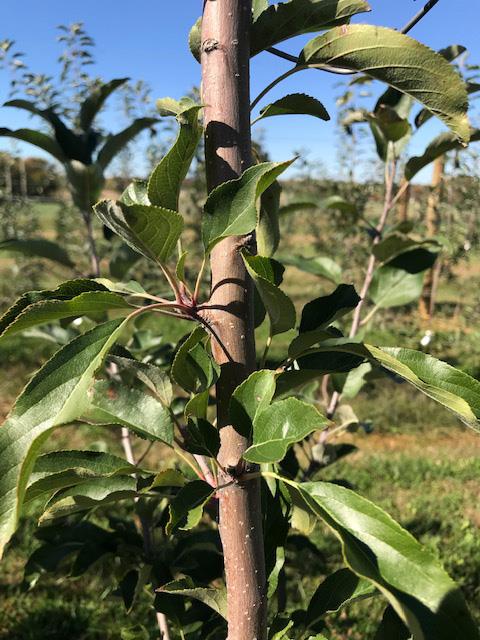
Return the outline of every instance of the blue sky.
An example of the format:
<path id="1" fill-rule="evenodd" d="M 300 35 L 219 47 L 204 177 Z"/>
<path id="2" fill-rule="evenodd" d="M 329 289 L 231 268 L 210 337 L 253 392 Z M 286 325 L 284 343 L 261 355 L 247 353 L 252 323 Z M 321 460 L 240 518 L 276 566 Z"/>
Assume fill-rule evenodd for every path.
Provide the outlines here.
<path id="1" fill-rule="evenodd" d="M 199 67 L 190 54 L 186 42 L 189 29 L 201 11 L 202 0 L 127 0 L 84 0 L 80 2 L 60 0 L 16 0 L 2 3 L 0 30 L 0 40 L 11 37 L 25 54 L 31 70 L 53 74 L 59 49 L 55 40 L 57 24 L 83 21 L 88 32 L 96 41 L 96 73 L 106 79 L 124 76 L 144 80 L 151 86 L 154 98 L 169 95 L 178 98 L 199 82 Z M 264 142 L 273 160 L 291 157 L 293 150 L 308 149 L 310 160 L 320 160 L 334 173 L 336 165 L 335 116 L 334 86 L 339 77 L 315 71 L 307 71 L 295 75 L 270 94 L 272 99 L 293 91 L 307 92 L 322 100 L 332 116 L 332 123 L 301 117 L 272 118 L 261 124 Z M 471 62 L 480 62 L 480 45 L 478 34 L 480 7 L 478 0 L 442 0 L 410 34 L 435 49 L 456 43 L 465 45 L 471 53 Z M 355 17 L 354 22 L 365 22 L 399 28 L 420 9 L 425 0 L 371 0 L 372 12 Z M 288 68 L 288 64 L 265 53 L 254 58 L 252 65 L 252 97 L 272 79 Z M 29 126 L 27 115 L 12 109 L 0 108 L 0 126 Z M 419 152 L 442 126 L 432 121 L 412 143 L 411 152 Z M 5 73 L 0 70 L 0 103 L 7 98 L 7 79 Z M 306 38 L 298 38 L 282 48 L 297 54 Z M 1 141 L 0 148 L 8 148 L 8 143 Z M 25 152 L 32 153 L 34 148 L 25 148 Z"/>

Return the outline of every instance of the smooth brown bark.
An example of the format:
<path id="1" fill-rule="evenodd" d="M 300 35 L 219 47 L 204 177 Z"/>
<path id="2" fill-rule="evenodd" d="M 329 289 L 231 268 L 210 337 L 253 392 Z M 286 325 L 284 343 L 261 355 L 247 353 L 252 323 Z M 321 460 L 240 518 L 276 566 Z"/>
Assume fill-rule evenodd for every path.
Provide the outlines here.
<path id="1" fill-rule="evenodd" d="M 252 164 L 249 101 L 249 36 L 251 17 L 251 0 L 204 0 L 202 31 L 202 101 L 204 105 L 207 181 L 209 189 L 236 177 Z M 217 387 L 217 416 L 221 437 L 220 463 L 227 471 L 219 480 L 223 484 L 249 471 L 241 457 L 248 445 L 247 439 L 238 434 L 229 423 L 228 407 L 233 390 L 255 369 L 255 352 L 253 314 L 253 289 L 240 254 L 241 247 L 254 243 L 252 237 L 225 239 L 215 247 L 211 257 L 211 308 L 208 316 L 223 346 L 214 340 L 212 345 L 214 356 L 221 366 L 221 374 Z M 219 491 L 219 526 L 224 555 L 228 610 L 228 640 L 266 640 L 266 616 L 265 573 L 259 480 L 237 482 Z"/>
<path id="2" fill-rule="evenodd" d="M 432 179 L 430 192 L 427 203 L 425 220 L 427 237 L 435 236 L 440 231 L 440 207 L 442 196 L 442 190 L 445 165 L 445 157 L 441 156 L 434 161 Z M 433 316 L 435 304 L 435 296 L 441 268 L 441 261 L 439 257 L 433 267 L 427 272 L 421 297 L 419 301 L 419 314 L 422 319 L 429 320 Z"/>

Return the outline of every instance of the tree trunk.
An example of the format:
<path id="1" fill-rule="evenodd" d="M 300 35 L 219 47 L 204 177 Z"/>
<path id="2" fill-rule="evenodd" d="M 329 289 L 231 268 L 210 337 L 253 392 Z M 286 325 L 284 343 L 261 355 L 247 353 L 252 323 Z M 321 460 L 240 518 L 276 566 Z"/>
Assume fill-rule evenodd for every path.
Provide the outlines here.
<path id="1" fill-rule="evenodd" d="M 11 199 L 13 195 L 13 191 L 12 168 L 12 163 L 10 157 L 5 157 L 4 162 L 4 174 L 5 190 L 5 194 L 6 198 Z"/>
<path id="2" fill-rule="evenodd" d="M 24 158 L 20 157 L 18 160 L 18 165 L 20 188 L 20 194 L 23 199 L 27 198 L 28 194 L 28 179 L 27 175 L 26 164 Z"/>
<path id="3" fill-rule="evenodd" d="M 411 184 L 409 183 L 406 188 L 402 196 L 399 201 L 398 206 L 398 222 L 400 223 L 404 222 L 408 222 L 409 218 L 409 210 L 411 195 Z"/>
<path id="4" fill-rule="evenodd" d="M 432 179 L 430 192 L 427 203 L 425 220 L 427 237 L 435 236 L 439 232 L 441 220 L 440 219 L 440 207 L 442 195 L 442 187 L 445 165 L 445 156 L 441 156 L 434 161 Z M 433 267 L 427 272 L 421 297 L 419 303 L 419 314 L 421 319 L 427 320 L 431 319 L 434 311 L 435 301 L 435 295 L 441 268 L 440 256 Z"/>
<path id="5" fill-rule="evenodd" d="M 252 164 L 249 100 L 249 37 L 251 18 L 251 0 L 204 0 L 202 31 L 202 101 L 204 105 L 206 162 L 208 190 L 239 175 Z M 217 415 L 221 438 L 220 463 L 227 472 L 219 480 L 223 484 L 250 471 L 241 458 L 248 445 L 247 439 L 238 434 L 229 423 L 228 406 L 233 391 L 255 368 L 255 355 L 252 283 L 246 272 L 240 252 L 241 247 L 253 241 L 253 237 L 241 238 L 236 237 L 224 240 L 215 247 L 211 257 L 211 307 L 209 319 L 215 328 L 223 347 L 213 340 L 213 355 L 221 367 L 221 375 L 217 385 Z M 228 640 L 266 640 L 266 591 L 259 479 L 235 483 L 219 491 L 219 526 L 224 555 L 228 610 Z"/>

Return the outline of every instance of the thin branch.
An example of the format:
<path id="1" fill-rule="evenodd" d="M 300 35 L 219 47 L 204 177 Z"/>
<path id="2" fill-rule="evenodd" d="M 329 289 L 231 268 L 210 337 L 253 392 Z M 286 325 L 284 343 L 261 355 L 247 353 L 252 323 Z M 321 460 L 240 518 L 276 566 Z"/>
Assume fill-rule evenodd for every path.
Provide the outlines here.
<path id="1" fill-rule="evenodd" d="M 210 324 L 210 323 L 197 313 L 195 313 L 193 318 L 198 321 L 209 331 L 221 348 L 227 358 L 231 362 L 233 362 L 232 356 L 227 349 L 225 345 L 217 333 Z"/>
<path id="2" fill-rule="evenodd" d="M 197 277 L 194 291 L 193 296 L 193 304 L 197 304 L 198 297 L 199 295 L 202 278 L 206 267 L 207 261 L 207 257 L 205 254 L 202 260 L 201 267 Z"/>
<path id="3" fill-rule="evenodd" d="M 431 11 L 435 5 L 440 1 L 438 0 L 429 0 L 423 8 L 404 26 L 400 32 L 406 35 L 427 13 Z"/>
<path id="4" fill-rule="evenodd" d="M 376 233 L 373 243 L 373 247 L 380 243 L 387 219 L 388 215 L 395 205 L 404 190 L 404 185 L 400 188 L 395 196 L 393 194 L 395 183 L 397 164 L 397 159 L 395 156 L 391 164 L 391 169 L 385 167 L 385 194 L 383 210 L 379 221 L 375 229 Z M 349 334 L 349 338 L 355 338 L 361 323 L 361 317 L 363 306 L 367 296 L 373 277 L 376 264 L 376 257 L 372 251 L 369 258 L 367 269 L 360 295 L 360 300 L 355 310 L 351 327 Z M 327 418 L 332 419 L 336 411 L 341 395 L 338 391 L 334 391 L 327 409 Z"/>
<path id="5" fill-rule="evenodd" d="M 263 97 L 272 89 L 281 82 L 290 76 L 299 71 L 304 70 L 309 67 L 305 65 L 301 66 L 300 65 L 290 69 L 272 81 L 253 101 L 251 105 L 250 109 L 253 110 Z"/>

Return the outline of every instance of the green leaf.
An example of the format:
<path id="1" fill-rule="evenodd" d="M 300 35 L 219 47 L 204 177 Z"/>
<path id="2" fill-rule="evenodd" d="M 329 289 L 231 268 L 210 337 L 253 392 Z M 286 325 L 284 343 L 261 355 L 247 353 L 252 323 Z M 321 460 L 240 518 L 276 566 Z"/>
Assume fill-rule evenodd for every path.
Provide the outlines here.
<path id="1" fill-rule="evenodd" d="M 324 339 L 331 337 L 325 330 L 329 325 L 346 314 L 354 310 L 359 303 L 360 299 L 352 285 L 340 284 L 333 293 L 316 299 L 306 304 L 303 310 L 299 330 L 299 336 L 294 339 L 289 347 L 288 353 L 291 358 L 295 358 L 311 346 Z"/>
<path id="2" fill-rule="evenodd" d="M 31 380 L 17 400 L 16 404 L 0 429 L 0 449 L 2 453 L 0 468 L 0 549 L 2 550 L 16 528 L 25 493 L 27 482 L 41 447 L 54 427 L 69 423 L 78 418 L 84 410 L 87 403 L 87 391 L 96 370 L 100 365 L 105 355 L 121 333 L 127 321 L 116 320 L 102 324 L 75 339 L 54 355 Z"/>
<path id="3" fill-rule="evenodd" d="M 32 291 L 24 293 L 3 315 L 0 319 L 0 334 L 3 334 L 14 321 L 33 304 L 49 299 L 60 300 L 70 299 L 82 293 L 90 291 L 107 291 L 106 287 L 99 283 L 93 280 L 83 279 L 77 279 L 62 283 L 58 288 L 54 290 Z"/>
<path id="4" fill-rule="evenodd" d="M 386 236 L 376 245 L 372 248 L 372 252 L 376 258 L 381 263 L 387 263 L 404 254 L 410 253 L 413 249 L 427 249 L 434 253 L 438 253 L 441 248 L 441 244 L 436 240 L 432 238 L 428 238 L 424 240 L 419 240 L 408 236 L 398 232 L 394 232 Z"/>
<path id="5" fill-rule="evenodd" d="M 140 260 L 142 256 L 128 245 L 122 242 L 120 245 L 113 249 L 109 263 L 109 269 L 111 276 L 117 279 L 124 279 L 135 264 Z"/>
<path id="6" fill-rule="evenodd" d="M 407 624 L 416 637 L 422 640 L 451 640 L 452 636 L 471 640 L 478 640 L 478 630 L 470 616 L 461 592 L 439 564 L 435 557 L 406 531 L 377 506 L 350 490 L 338 485 L 321 482 L 298 484 L 285 480 L 295 503 L 326 523 L 341 542 L 344 560 L 348 567 L 360 577 L 369 581 L 379 589 Z"/>
<path id="7" fill-rule="evenodd" d="M 152 127 L 158 122 L 158 118 L 138 118 L 130 125 L 120 132 L 114 135 L 110 135 L 98 153 L 96 162 L 102 170 L 105 170 L 113 159 L 140 133 L 146 129 Z"/>
<path id="8" fill-rule="evenodd" d="M 68 451 L 55 451 L 41 456 L 36 460 L 33 472 L 30 477 L 25 497 L 25 503 L 41 496 L 48 496 L 59 490 L 76 485 L 88 478 L 97 477 L 107 477 L 115 475 L 131 475 L 136 469 L 124 459 L 107 453 L 96 451 L 87 451 L 72 450 Z"/>
<path id="9" fill-rule="evenodd" d="M 178 279 L 185 284 L 186 284 L 185 264 L 187 256 L 188 256 L 188 251 L 184 251 L 180 256 L 178 259 L 175 271 Z"/>
<path id="10" fill-rule="evenodd" d="M 377 153 L 380 159 L 386 162 L 392 153 L 398 158 L 409 140 L 411 135 L 411 127 L 407 119 L 400 117 L 396 110 L 386 105 L 380 105 L 373 114 L 367 114 L 367 119 L 376 144 Z"/>
<path id="11" fill-rule="evenodd" d="M 81 211 L 85 212 L 90 216 L 91 209 L 98 200 L 105 183 L 105 178 L 100 166 L 96 163 L 90 164 L 84 163 L 75 159 L 71 159 L 65 165 L 67 179 L 74 204 Z"/>
<path id="12" fill-rule="evenodd" d="M 54 132 L 55 142 L 61 150 L 61 155 L 58 159 L 62 162 L 69 160 L 77 160 L 86 164 L 91 164 L 91 155 L 90 140 L 78 132 L 75 132 L 68 128 L 53 108 L 40 109 L 34 102 L 21 99 L 17 99 L 5 103 L 5 106 L 13 107 L 23 109 L 45 120 Z M 19 130 L 30 132 L 31 130 Z M 24 140 L 30 143 L 31 140 Z"/>
<path id="13" fill-rule="evenodd" d="M 82 413 L 81 419 L 89 423 L 104 425 L 120 425 L 128 428 L 142 437 L 155 441 L 159 440 L 169 445 L 173 444 L 173 423 L 169 411 L 156 399 L 140 390 L 111 381 L 100 380 L 96 382 L 89 392 L 89 404 Z"/>
<path id="14" fill-rule="evenodd" d="M 366 379 L 372 370 L 372 365 L 368 362 L 364 362 L 364 363 L 353 369 L 346 374 L 333 374 L 332 379 L 335 390 L 342 394 L 342 399 L 352 399 L 357 396 L 367 381 Z"/>
<path id="15" fill-rule="evenodd" d="M 166 372 L 154 365 L 129 358 L 111 355 L 109 359 L 120 367 L 120 368 L 133 374 L 151 390 L 164 406 L 169 407 L 173 399 L 173 393 L 172 384 Z"/>
<path id="16" fill-rule="evenodd" d="M 278 257 L 278 260 L 282 263 L 289 266 L 294 266 L 300 270 L 326 279 L 336 284 L 340 284 L 342 279 L 342 270 L 339 264 L 327 256 L 319 256 L 310 258 L 306 258 L 301 256 L 289 256 L 283 255 Z"/>
<path id="17" fill-rule="evenodd" d="M 252 9 L 253 19 L 254 21 L 258 18 L 260 14 L 268 8 L 269 4 L 268 0 L 252 0 Z"/>
<path id="18" fill-rule="evenodd" d="M 288 215 L 295 213 L 299 211 L 303 211 L 318 208 L 318 203 L 309 201 L 293 201 L 279 208 L 279 216 L 283 216 Z"/>
<path id="19" fill-rule="evenodd" d="M 39 131 L 25 128 L 14 130 L 7 128 L 0 128 L 0 137 L 10 137 L 33 145 L 49 154 L 63 164 L 67 160 L 61 148 L 55 139 L 50 136 Z"/>
<path id="20" fill-rule="evenodd" d="M 335 26 L 347 23 L 352 16 L 359 13 L 370 11 L 370 6 L 363 0 L 291 0 L 269 6 L 265 11 L 261 12 L 251 26 L 250 36 L 251 42 L 251 56 L 255 56 L 262 51 L 283 41 L 305 33 L 315 32 Z M 195 24 L 190 32 L 189 39 L 190 50 L 196 59 L 200 61 L 201 37 L 201 17 Z"/>
<path id="21" fill-rule="evenodd" d="M 147 489 L 149 490 L 158 487 L 175 487 L 182 488 L 185 484 L 185 478 L 181 472 L 175 469 L 166 469 L 155 475 L 154 479 Z"/>
<path id="22" fill-rule="evenodd" d="M 318 100 L 306 94 L 300 93 L 294 93 L 281 98 L 261 109 L 260 114 L 255 121 L 256 122 L 268 117 L 283 115 L 308 115 L 327 121 L 331 119 L 323 104 Z"/>
<path id="23" fill-rule="evenodd" d="M 322 208 L 338 210 L 343 213 L 350 214 L 357 214 L 357 208 L 355 204 L 348 201 L 341 197 L 342 196 L 334 195 L 319 201 L 318 206 Z"/>
<path id="24" fill-rule="evenodd" d="M 181 579 L 167 583 L 157 590 L 160 593 L 164 592 L 170 594 L 193 598 L 202 602 L 208 606 L 224 618 L 227 619 L 227 597 L 225 588 L 214 588 L 196 587 L 190 577 Z"/>
<path id="25" fill-rule="evenodd" d="M 353 285 L 340 284 L 330 295 L 320 297 L 306 304 L 303 309 L 299 331 L 302 333 L 311 331 L 317 329 L 323 329 L 327 327 L 334 321 L 355 309 L 361 299 L 356 292 Z"/>
<path id="26" fill-rule="evenodd" d="M 299 63 L 318 66 L 331 64 L 338 67 L 364 73 L 391 86 L 417 100 L 443 121 L 462 142 L 469 142 L 470 130 L 467 114 L 468 100 L 465 85 L 458 73 L 443 57 L 411 38 L 392 29 L 370 25 L 360 25 L 356 24 L 334 29 L 311 40 L 304 48 Z"/>
<path id="27" fill-rule="evenodd" d="M 220 370 L 207 348 L 209 342 L 209 338 L 206 331 L 198 325 L 178 349 L 172 364 L 171 373 L 174 380 L 185 390 L 196 394 L 207 390 L 215 383 L 219 376 Z"/>
<path id="28" fill-rule="evenodd" d="M 65 249 L 56 243 L 45 239 L 22 239 L 13 238 L 0 241 L 0 252 L 24 255 L 24 256 L 45 258 L 71 268 L 74 266 Z"/>
<path id="29" fill-rule="evenodd" d="M 257 250 L 259 254 L 267 257 L 271 257 L 277 249 L 280 241 L 279 214 L 280 204 L 281 188 L 278 181 L 274 181 L 266 191 L 261 195 L 261 203 L 258 221 L 256 229 Z"/>
<path id="30" fill-rule="evenodd" d="M 273 259 L 259 256 L 253 256 L 242 251 L 242 256 L 248 272 L 252 278 L 269 317 L 270 323 L 270 335 L 273 336 L 287 331 L 295 326 L 296 316 L 295 308 L 289 297 L 285 294 L 274 284 L 275 280 L 275 268 Z"/>
<path id="31" fill-rule="evenodd" d="M 97 215 L 104 224 L 121 237 L 129 246 L 154 262 L 165 263 L 176 249 L 176 245 L 183 229 L 184 224 L 182 216 L 176 212 L 161 207 L 140 205 L 125 205 L 119 201 L 100 201 L 94 208 Z"/>
<path id="32" fill-rule="evenodd" d="M 427 109 L 421 109 L 415 118 L 414 122 L 416 127 L 419 128 L 428 121 L 435 116 Z M 480 84 L 472 82 L 467 82 L 466 85 L 467 94 L 471 95 L 480 91 Z"/>
<path id="33" fill-rule="evenodd" d="M 275 372 L 270 370 L 261 370 L 251 374 L 248 378 L 235 389 L 230 400 L 229 411 L 230 419 L 235 429 L 240 433 L 246 437 L 250 436 L 256 416 L 269 406 L 273 398 L 275 391 Z"/>
<path id="34" fill-rule="evenodd" d="M 326 418 L 313 406 L 305 403 L 295 398 L 289 398 L 276 402 L 259 413 L 254 420 L 253 427 L 253 444 L 246 451 L 243 457 L 248 461 L 260 464 L 264 463 L 279 462 L 284 458 L 290 446 L 299 441 L 314 431 L 323 429 L 327 423 Z"/>
<path id="35" fill-rule="evenodd" d="M 251 30 L 251 55 L 253 56 L 270 47 L 301 34 L 313 32 L 347 23 L 352 16 L 359 13 L 371 11 L 368 3 L 361 0 L 289 0 L 291 1 L 271 5 L 263 12 L 253 24 Z"/>
<path id="36" fill-rule="evenodd" d="M 177 117 L 195 107 L 199 106 L 191 97 L 184 97 L 178 100 L 168 97 L 157 99 L 156 104 L 157 109 L 162 117 L 174 116 Z"/>
<path id="37" fill-rule="evenodd" d="M 89 291 L 67 300 L 41 300 L 30 305 L 20 312 L 16 317 L 1 334 L 1 337 L 12 335 L 32 327 L 62 319 L 86 316 L 97 316 L 111 310 L 122 311 L 132 307 L 122 296 L 106 291 Z M 0 318 L 0 328 L 3 323 Z"/>
<path id="38" fill-rule="evenodd" d="M 148 196 L 148 182 L 144 180 L 133 180 L 123 192 L 119 200 L 124 204 L 128 206 L 136 204 L 146 205 L 150 205 L 151 203 Z"/>
<path id="39" fill-rule="evenodd" d="M 202 418 L 206 419 L 209 400 L 209 389 L 192 396 L 185 406 L 184 413 L 186 418 L 192 417 Z"/>
<path id="40" fill-rule="evenodd" d="M 416 174 L 429 164 L 446 153 L 453 150 L 460 150 L 464 148 L 457 140 L 452 133 L 447 132 L 439 135 L 427 146 L 424 152 L 421 156 L 415 156 L 409 159 L 405 166 L 405 178 L 410 181 Z M 480 129 L 472 129 L 470 137 L 470 142 L 475 142 L 480 140 Z"/>
<path id="41" fill-rule="evenodd" d="M 113 476 L 111 477 L 101 477 L 88 479 L 76 485 L 57 492 L 49 502 L 39 521 L 43 526 L 53 520 L 122 500 L 128 498 L 133 498 L 136 494 L 137 480 L 131 476 Z"/>
<path id="42" fill-rule="evenodd" d="M 179 198 L 181 185 L 187 174 L 202 134 L 202 130 L 198 118 L 201 106 L 195 105 L 180 112 L 177 117 L 180 127 L 177 137 L 172 147 L 151 173 L 148 183 L 148 194 L 151 204 L 172 210 L 178 211 Z"/>
<path id="43" fill-rule="evenodd" d="M 417 351 L 408 349 L 383 347 L 380 349 L 369 345 L 368 349 L 374 358 L 386 368 L 395 373 L 414 385 L 418 389 L 453 412 L 467 425 L 480 430 L 480 382 L 467 374 L 427 354 Z"/>
<path id="44" fill-rule="evenodd" d="M 465 47 L 461 45 L 452 45 L 439 50 L 438 53 L 444 57 L 447 61 L 452 62 L 466 51 Z M 415 119 L 415 126 L 419 127 L 435 115 L 426 109 L 422 109 L 417 115 Z M 467 83 L 467 93 L 470 93 L 468 86 L 471 83 Z M 476 86 L 480 88 L 480 84 Z"/>
<path id="45" fill-rule="evenodd" d="M 95 86 L 82 103 L 80 108 L 79 121 L 80 127 L 84 132 L 88 132 L 101 109 L 108 98 L 116 89 L 125 84 L 128 80 L 128 78 L 122 78 L 118 79 L 114 79 L 105 83 L 102 82 L 99 86 Z"/>
<path id="46" fill-rule="evenodd" d="M 127 614 L 131 612 L 138 599 L 149 580 L 152 569 L 151 565 L 141 565 L 139 570 L 137 569 L 132 569 L 125 574 L 119 584 L 119 589 L 122 596 Z"/>
<path id="47" fill-rule="evenodd" d="M 205 419 L 201 418 L 190 418 L 184 433 L 185 443 L 185 450 L 193 454 L 201 455 L 213 458 L 217 457 L 220 447 L 220 437 L 218 429 Z"/>
<path id="48" fill-rule="evenodd" d="M 268 635 L 268 640 L 287 640 L 286 632 L 294 626 L 294 620 L 286 616 L 280 615 L 282 614 L 277 614 L 273 620 L 269 628 Z"/>
<path id="49" fill-rule="evenodd" d="M 221 184 L 210 193 L 205 204 L 202 225 L 203 242 L 206 252 L 210 252 L 214 245 L 227 236 L 244 235 L 254 230 L 257 223 L 257 201 L 264 192 L 293 161 L 293 160 L 281 163 L 266 162 L 251 167 L 244 172 L 241 177 Z"/>
<path id="50" fill-rule="evenodd" d="M 187 530 L 197 526 L 202 516 L 204 506 L 214 493 L 214 489 L 208 484 L 201 480 L 195 480 L 182 487 L 171 503 L 169 509 L 170 513 L 170 517 L 166 527 L 166 531 L 167 535 L 171 535 L 176 529 Z"/>
<path id="51" fill-rule="evenodd" d="M 403 623 L 392 607 L 388 606 L 384 611 L 381 623 L 375 635 L 374 640 L 410 640 L 411 636 L 410 632 Z"/>
<path id="52" fill-rule="evenodd" d="M 427 354 L 410 349 L 383 347 L 376 347 L 368 344 L 350 343 L 340 340 L 331 340 L 312 350 L 312 354 L 323 352 L 337 352 L 356 355 L 358 357 L 370 360 L 374 364 L 378 364 L 401 377 L 426 395 L 453 412 L 464 424 L 480 431 L 480 382 L 467 374 Z M 282 376 L 277 379 L 277 390 L 280 383 Z"/>
<path id="53" fill-rule="evenodd" d="M 369 290 L 369 296 L 374 303 L 379 308 L 387 308 L 406 305 L 418 299 L 422 293 L 424 274 L 421 272 L 415 274 L 411 274 L 403 270 L 386 265 L 377 269 L 374 274 L 372 280 Z"/>
<path id="54" fill-rule="evenodd" d="M 376 588 L 369 582 L 361 578 L 347 568 L 343 568 L 338 570 L 326 577 L 316 590 L 313 595 L 309 603 L 304 623 L 307 628 L 319 621 L 328 613 L 335 613 L 347 605 L 358 600 L 370 597 L 375 594 Z"/>

